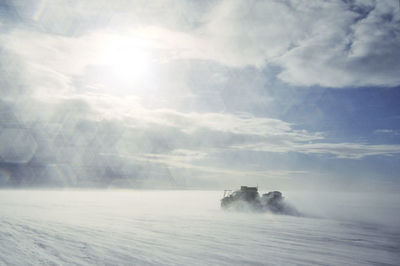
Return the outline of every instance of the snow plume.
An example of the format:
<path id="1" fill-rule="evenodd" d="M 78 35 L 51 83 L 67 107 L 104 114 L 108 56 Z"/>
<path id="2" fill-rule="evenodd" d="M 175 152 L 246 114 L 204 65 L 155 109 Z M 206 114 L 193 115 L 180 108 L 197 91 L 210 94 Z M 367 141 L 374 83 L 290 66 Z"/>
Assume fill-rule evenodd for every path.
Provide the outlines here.
<path id="1" fill-rule="evenodd" d="M 231 210 L 243 212 L 248 212 L 271 213 L 298 216 L 302 215 L 290 204 L 286 202 L 281 192 L 277 191 L 273 191 L 260 195 L 257 190 L 255 192 L 253 188 L 247 188 L 242 186 L 241 189 L 232 193 L 229 193 L 221 199 L 221 207 L 226 210 Z"/>

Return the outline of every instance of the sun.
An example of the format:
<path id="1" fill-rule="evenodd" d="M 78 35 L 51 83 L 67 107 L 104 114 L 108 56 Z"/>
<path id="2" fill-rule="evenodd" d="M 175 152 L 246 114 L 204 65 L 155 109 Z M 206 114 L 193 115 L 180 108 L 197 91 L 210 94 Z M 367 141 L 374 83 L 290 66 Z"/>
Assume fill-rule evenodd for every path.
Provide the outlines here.
<path id="1" fill-rule="evenodd" d="M 106 44 L 103 53 L 103 63 L 107 68 L 109 70 L 107 74 L 108 78 L 120 83 L 131 84 L 131 85 L 145 82 L 149 77 L 151 73 L 151 54 L 149 50 L 145 45 L 142 40 L 133 38 L 123 37 L 118 37 L 111 40 Z"/>

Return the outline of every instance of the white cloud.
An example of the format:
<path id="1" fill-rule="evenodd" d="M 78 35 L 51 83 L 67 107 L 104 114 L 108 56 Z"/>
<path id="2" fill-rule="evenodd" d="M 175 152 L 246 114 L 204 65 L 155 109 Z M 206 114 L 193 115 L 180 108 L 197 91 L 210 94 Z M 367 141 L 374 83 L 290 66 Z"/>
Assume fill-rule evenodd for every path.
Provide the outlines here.
<path id="1" fill-rule="evenodd" d="M 382 156 L 380 155 L 388 156 L 400 154 L 400 145 L 374 145 L 358 143 L 330 143 L 326 142 L 312 143 L 303 143 L 287 142 L 283 145 L 277 145 L 274 143 L 264 143 L 245 145 L 238 145 L 236 149 L 246 149 L 258 151 L 273 152 L 283 153 L 290 152 L 296 152 L 306 154 L 311 154 L 330 155 L 334 158 L 353 159 L 361 159 L 367 156 Z"/>
<path id="2" fill-rule="evenodd" d="M 156 164 L 160 164 L 167 165 L 168 167 L 195 171 L 199 174 L 204 174 L 217 176 L 221 177 L 238 178 L 248 177 L 278 178 L 287 178 L 288 176 L 297 175 L 307 174 L 307 171 L 279 170 L 258 170 L 260 171 L 251 170 L 253 171 L 236 169 L 231 169 L 224 167 L 217 167 L 208 165 L 196 164 L 196 162 L 185 156 L 183 157 L 176 157 L 170 154 L 166 155 L 152 154 L 146 154 L 143 156 L 137 156 L 131 157 L 136 160 L 146 162 L 151 162 Z M 175 154 L 175 150 L 174 152 L 171 154 Z M 190 152 L 191 154 L 194 152 Z"/>
<path id="3" fill-rule="evenodd" d="M 398 47 L 400 40 L 399 26 L 400 22 L 400 15 L 396 1 L 363 2 L 354 4 L 337 1 L 322 1 L 318 2 L 302 1 L 234 1 L 223 1 L 209 16 L 209 22 L 204 30 L 204 34 L 209 36 L 217 50 L 222 49 L 216 59 L 229 65 L 236 66 L 250 65 L 263 66 L 272 64 L 281 67 L 282 71 L 278 76 L 281 80 L 296 86 L 306 86 L 317 85 L 329 87 L 390 86 L 400 85 L 400 78 L 396 71 L 400 66 L 400 53 Z"/>
<path id="4" fill-rule="evenodd" d="M 367 156 L 374 156 L 385 155 L 389 156 L 391 155 L 400 154 L 400 145 L 373 145 L 353 143 L 315 143 L 313 144 L 308 144 L 298 145 L 295 149 L 299 152 L 306 153 L 327 154 L 331 154 L 339 158 L 355 159 L 359 159 L 363 158 Z"/>
<path id="5" fill-rule="evenodd" d="M 386 129 L 378 129 L 373 132 L 376 134 L 381 134 L 396 135 L 400 135 L 400 130 Z"/>
<path id="6" fill-rule="evenodd" d="M 271 66 L 278 66 L 280 70 L 276 77 L 295 86 L 307 86 L 316 85 L 339 88 L 353 86 L 395 86 L 399 84 L 399 12 L 393 12 L 392 2 L 286 1 L 224 1 L 208 4 L 194 4 L 171 2 L 167 4 L 99 1 L 94 4 L 90 1 L 68 2 L 25 2 L 17 1 L 16 10 L 28 25 L 14 24 L 0 34 L 2 73 L 0 77 L 1 113 L 0 128 L 11 128 L 9 132 L 26 132 L 37 144 L 17 146 L 19 157 L 26 149 L 31 151 L 28 157 L 15 161 L 25 163 L 32 158 L 32 165 L 49 164 L 53 170 L 62 164 L 79 176 L 127 176 L 134 173 L 140 176 L 150 175 L 144 168 L 152 168 L 161 173 L 180 168 L 222 176 L 286 176 L 304 172 L 293 170 L 249 171 L 222 166 L 215 166 L 209 161 L 228 151 L 274 153 L 298 153 L 348 159 L 361 159 L 367 156 L 395 155 L 400 153 L 400 145 L 372 145 L 360 143 L 330 143 L 323 133 L 297 129 L 298 125 L 270 117 L 261 111 L 256 115 L 239 108 L 226 108 L 229 104 L 234 107 L 248 106 L 259 100 L 265 107 L 273 98 L 263 92 L 267 78 L 262 71 Z M 104 54 L 116 39 L 129 39 L 129 44 L 150 53 L 154 64 L 153 73 L 142 82 L 124 83 L 111 76 Z M 190 108 L 174 105 L 180 97 Z M 376 134 L 392 134 L 397 132 L 381 129 Z"/>
<path id="7" fill-rule="evenodd" d="M 171 1 L 168 16 L 163 15 L 164 5 L 136 8 L 140 5 L 118 2 L 109 5 L 108 18 L 117 13 L 123 19 L 109 22 L 108 26 L 99 26 L 89 33 L 70 37 L 22 30 L 15 30 L 2 37 L 3 45 L 40 67 L 47 67 L 62 74 L 73 75 L 82 75 L 86 66 L 100 64 L 101 45 L 119 34 L 145 40 L 148 46 L 161 62 L 179 59 L 198 59 L 215 61 L 230 67 L 254 66 L 261 68 L 268 66 L 277 66 L 282 69 L 278 76 L 281 80 L 296 86 L 305 86 L 318 85 L 328 87 L 393 86 L 400 84 L 400 79 L 398 73 L 400 58 L 398 46 L 400 42 L 400 13 L 395 11 L 399 4 L 395 1 L 357 2 L 323 1 L 319 2 L 299 1 L 222 1 L 214 5 L 205 5 L 196 12 L 194 6 Z M 85 1 L 78 5 L 68 5 L 67 10 L 79 10 L 79 14 L 92 17 L 97 9 L 89 9 L 90 3 Z M 190 28 L 183 27 L 183 12 L 188 12 L 193 15 L 190 23 L 198 26 Z M 66 19 L 70 16 L 75 19 L 82 18 L 70 12 L 62 12 L 56 9 L 55 13 Z M 41 12 L 43 21 L 47 19 L 45 15 L 49 10 L 63 5 L 47 4 L 49 9 Z M 124 20 L 134 14 L 139 14 L 140 21 Z M 53 18 L 49 21 L 60 23 L 64 20 Z M 19 5 L 24 10 L 30 5 Z M 100 17 L 107 16 L 104 12 L 100 12 Z"/>
<path id="8" fill-rule="evenodd" d="M 391 86 L 400 85 L 400 79 L 396 72 L 399 67 L 400 51 L 396 48 L 400 42 L 400 34 L 398 30 L 400 23 L 400 17 L 399 12 L 392 12 L 396 8 L 395 1 L 379 1 L 375 6 L 371 6 L 372 12 L 365 14 L 365 18 L 353 22 L 357 18 L 355 14 L 348 11 L 346 6 L 332 12 L 340 21 L 334 21 L 331 25 L 329 20 L 322 19 L 321 23 L 327 24 L 302 44 L 290 51 L 277 61 L 284 69 L 279 77 L 283 80 L 294 85 L 301 85 L 305 86 L 316 85 L 331 87 Z M 384 16 L 392 16 L 389 22 L 385 20 Z M 320 20 L 315 23 L 320 25 Z"/>
<path id="9" fill-rule="evenodd" d="M 360 159 L 367 156 L 382 155 L 392 155 L 400 153 L 400 145 L 373 145 L 358 143 L 329 143 L 320 132 L 314 133 L 303 130 L 294 130 L 292 124 L 276 119 L 257 117 L 247 114 L 198 113 L 184 113 L 167 109 L 160 109 L 152 110 L 141 107 L 136 103 L 136 108 L 130 112 L 122 110 L 127 127 L 132 126 L 137 131 L 139 125 L 145 129 L 149 137 L 158 135 L 149 134 L 149 132 L 163 132 L 162 142 L 170 144 L 168 156 L 176 157 L 184 151 L 186 158 L 200 159 L 206 156 L 207 152 L 214 152 L 220 149 L 232 148 L 236 149 L 284 153 L 289 152 L 295 152 L 307 154 L 330 154 L 337 158 Z M 154 145 L 151 138 L 148 145 Z M 155 141 L 156 145 L 160 145 L 160 141 Z M 128 146 L 128 151 L 135 150 Z"/>

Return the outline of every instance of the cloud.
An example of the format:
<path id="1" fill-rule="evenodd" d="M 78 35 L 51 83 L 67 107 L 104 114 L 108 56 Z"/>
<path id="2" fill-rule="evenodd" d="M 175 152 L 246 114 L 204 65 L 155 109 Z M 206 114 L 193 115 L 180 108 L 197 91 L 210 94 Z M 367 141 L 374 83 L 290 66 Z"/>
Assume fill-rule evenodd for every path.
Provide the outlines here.
<path id="1" fill-rule="evenodd" d="M 395 70 L 399 68 L 400 52 L 397 48 L 400 38 L 399 26 L 400 22 L 400 15 L 397 1 L 358 2 L 350 1 L 327 1 L 319 2 L 297 1 L 222 1 L 208 16 L 209 22 L 202 32 L 214 43 L 213 47 L 220 53 L 214 58 L 232 66 L 256 65 L 260 67 L 272 65 L 280 67 L 281 71 L 277 76 L 282 80 L 292 85 L 299 86 L 310 86 L 315 85 L 338 88 L 347 87 L 376 86 L 396 86 L 400 84 L 400 79 Z"/>
<path id="2" fill-rule="evenodd" d="M 235 167 L 229 166 L 223 162 L 224 152 L 235 151 L 259 151 L 269 153 L 294 153 L 316 155 L 329 155 L 333 158 L 360 159 L 369 156 L 394 155 L 400 153 L 400 145 L 372 145 L 352 143 L 328 143 L 323 134 L 294 129 L 292 124 L 276 119 L 257 117 L 249 114 L 187 113 L 169 109 L 147 109 L 133 99 L 129 102 L 117 97 L 110 96 L 89 98 L 75 96 L 71 99 L 63 98 L 56 102 L 35 104 L 29 107 L 14 105 L 8 112 L 17 114 L 2 122 L 2 126 L 7 128 L 1 136 L 4 149 L 16 148 L 14 152 L 5 151 L 6 157 L 1 159 L 2 168 L 12 173 L 11 183 L 18 175 L 23 185 L 110 186 L 124 185 L 138 187 L 148 185 L 152 177 L 163 178 L 172 184 L 191 184 L 187 175 L 206 180 L 221 180 L 246 178 L 272 178 L 306 174 L 306 172 L 294 169 L 248 170 L 248 162 L 238 158 Z M 29 137 L 15 146 L 12 141 L 14 133 L 6 135 L 9 130 L 21 132 Z M 112 102 L 111 106 L 120 107 L 106 113 L 107 102 Z M 10 164 L 19 164 L 18 169 Z M 42 106 L 43 112 L 35 106 Z M 130 103 L 136 107 L 129 109 Z"/>
<path id="3" fill-rule="evenodd" d="M 374 145 L 358 143 L 331 143 L 327 142 L 309 143 L 293 143 L 287 142 L 283 145 L 275 145 L 275 143 L 267 144 L 269 143 L 263 143 L 240 146 L 237 146 L 238 149 L 246 149 L 258 151 L 273 152 L 283 153 L 290 152 L 296 152 L 306 154 L 311 154 L 330 155 L 334 158 L 349 159 L 361 159 L 368 156 L 381 156 L 379 155 L 390 156 L 395 155 L 400 153 L 400 145 Z"/>
<path id="4" fill-rule="evenodd" d="M 163 184 L 185 184 L 189 175 L 214 181 L 231 177 L 285 177 L 299 174 L 306 175 L 307 171 L 282 167 L 274 169 L 249 169 L 250 159 L 234 158 L 227 164 L 224 153 L 256 154 L 260 166 L 265 154 L 302 154 L 354 160 L 372 156 L 391 156 L 400 153 L 399 145 L 340 142 L 333 143 L 323 132 L 312 131 L 269 114 L 265 111 L 274 98 L 268 93 L 276 88 L 264 88 L 274 76 L 293 86 L 320 86 L 340 88 L 366 86 L 397 86 L 400 82 L 396 71 L 399 67 L 398 38 L 399 16 L 388 2 L 234 1 L 191 3 L 176 1 L 161 4 L 99 1 L 94 4 L 89 1 L 70 2 L 48 1 L 31 2 L 15 1 L 8 6 L 16 12 L 0 19 L 1 62 L 0 87 L 0 165 L 2 176 L 7 177 L 7 182 L 0 181 L 4 185 L 64 185 L 68 186 L 149 185 L 151 178 L 167 180 Z M 117 40 L 129 43 L 128 48 L 151 54 L 152 72 L 141 81 L 119 80 L 115 77 L 116 66 L 111 64 L 106 54 Z M 132 76 L 137 65 L 123 64 Z M 385 134 L 398 132 L 381 129 L 374 133 Z M 120 53 L 116 57 L 128 57 L 128 53 Z M 267 71 L 271 67 L 279 70 Z"/>
<path id="5" fill-rule="evenodd" d="M 0 157 L 2 161 L 9 163 L 25 163 L 29 162 L 35 153 L 37 148 L 37 144 L 34 139 L 27 130 L 15 128 L 6 128 L 1 131 L 0 136 L 0 143 L 2 143 L 0 150 Z"/>
<path id="6" fill-rule="evenodd" d="M 400 135 L 400 130 L 386 129 L 378 129 L 373 132 L 376 134 L 382 134 L 395 135 L 397 135 L 395 136 Z"/>
<path id="7" fill-rule="evenodd" d="M 313 134 L 300 130 L 293 130 L 291 124 L 277 119 L 255 117 L 249 114 L 187 113 L 169 109 L 151 109 L 143 107 L 135 98 L 129 100 L 107 95 L 75 95 L 68 97 L 39 98 L 29 98 L 30 105 L 26 105 L 27 98 L 20 104 L 13 103 L 6 108 L 7 104 L 2 102 L 4 116 L 9 118 L 2 121 L 1 143 L 8 143 L 2 146 L 0 165 L 10 173 L 11 177 L 6 185 L 43 186 L 113 186 L 122 185 L 138 187 L 148 185 L 153 178 L 163 178 L 172 184 L 192 184 L 185 177 L 189 170 L 196 178 L 210 179 L 246 176 L 261 177 L 285 176 L 284 174 L 296 174 L 292 170 L 256 171 L 229 170 L 226 166 L 216 167 L 203 162 L 209 160 L 211 154 L 216 154 L 218 158 L 220 152 L 236 145 L 241 145 L 263 141 L 280 142 L 299 142 L 323 138 L 318 134 Z M 15 136 L 18 132 L 23 140 L 15 143 Z"/>
<path id="8" fill-rule="evenodd" d="M 300 45 L 290 50 L 283 56 L 277 60 L 283 71 L 277 76 L 282 80 L 294 85 L 308 86 L 315 85 L 340 88 L 345 87 L 380 86 L 394 87 L 400 84 L 400 80 L 395 71 L 399 66 L 400 51 L 396 48 L 400 40 L 400 33 L 398 29 L 400 24 L 399 12 L 393 12 L 398 7 L 397 3 L 388 1 L 384 2 L 380 1 L 371 6 L 357 6 L 364 11 L 350 12 L 347 5 L 332 11 L 331 16 L 336 16 L 337 20 L 331 21 L 325 18 L 314 23 L 320 27 L 315 30 L 312 36 L 305 40 L 302 40 Z"/>
<path id="9" fill-rule="evenodd" d="M 400 40 L 398 3 L 394 1 L 368 1 L 364 2 L 350 1 L 327 1 L 319 2 L 297 1 L 222 1 L 218 3 L 197 5 L 182 4 L 178 1 L 171 1 L 169 15 L 164 15 L 163 5 L 145 6 L 139 9 L 136 5 L 120 2 L 105 5 L 110 6 L 108 13 L 100 12 L 97 7 L 87 8 L 93 4 L 84 1 L 79 5 L 69 5 L 67 9 L 79 10 L 78 15 L 56 9 L 63 5 L 47 4 L 42 14 L 42 23 L 48 19 L 53 22 L 64 23 L 62 18 L 80 20 L 84 14 L 91 16 L 110 17 L 118 12 L 122 18 L 116 21 L 108 20 L 109 24 L 100 24 L 88 33 L 76 36 L 67 34 L 57 35 L 21 30 L 14 30 L 2 37 L 3 44 L 27 59 L 36 62 L 35 71 L 55 71 L 61 74 L 81 74 L 87 65 L 99 64 L 99 44 L 116 38 L 118 33 L 147 41 L 147 46 L 151 46 L 152 53 L 158 53 L 160 61 L 167 61 L 185 59 L 193 59 L 214 61 L 229 67 L 238 68 L 253 66 L 260 68 L 277 67 L 281 70 L 276 76 L 286 83 L 296 86 L 318 86 L 338 88 L 370 86 L 398 86 L 400 81 L 396 71 L 399 67 L 400 52 L 397 47 Z M 190 19 L 190 25 L 198 25 L 188 29 L 183 26 L 183 11 L 193 15 Z M 47 18 L 44 14 L 55 8 L 54 14 L 60 14 L 61 18 Z M 135 14 L 142 18 L 141 23 L 125 19 Z M 24 10 L 30 5 L 15 5 Z M 108 32 L 113 26 L 119 31 Z M 127 10 L 126 14 L 120 14 L 121 10 Z M 146 17 L 153 18 L 150 23 Z"/>

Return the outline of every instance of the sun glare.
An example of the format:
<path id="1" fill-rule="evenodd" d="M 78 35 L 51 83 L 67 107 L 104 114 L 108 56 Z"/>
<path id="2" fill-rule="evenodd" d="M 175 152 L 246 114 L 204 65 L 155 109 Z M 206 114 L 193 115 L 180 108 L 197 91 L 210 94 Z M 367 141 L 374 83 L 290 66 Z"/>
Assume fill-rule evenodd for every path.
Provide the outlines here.
<path id="1" fill-rule="evenodd" d="M 120 38 L 114 40 L 106 45 L 103 55 L 103 64 L 110 68 L 109 78 L 113 79 L 116 81 L 131 84 L 144 82 L 151 72 L 151 58 L 150 53 L 140 40 L 138 40 L 131 38 Z"/>

